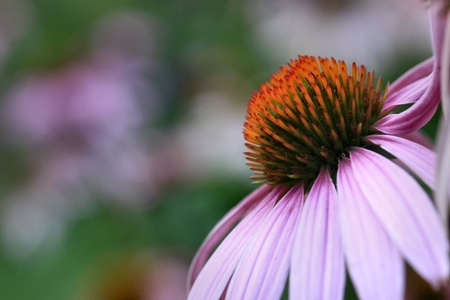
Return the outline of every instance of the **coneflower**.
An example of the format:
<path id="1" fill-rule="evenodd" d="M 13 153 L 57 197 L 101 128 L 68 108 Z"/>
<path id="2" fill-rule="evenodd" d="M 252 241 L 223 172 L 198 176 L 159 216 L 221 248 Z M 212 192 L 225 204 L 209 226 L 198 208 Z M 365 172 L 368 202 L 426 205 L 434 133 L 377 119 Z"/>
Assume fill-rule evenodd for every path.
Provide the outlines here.
<path id="1" fill-rule="evenodd" d="M 405 137 L 421 128 L 434 113 L 439 102 L 439 82 L 434 71 L 436 61 L 428 61 L 414 69 L 394 84 L 392 89 L 382 88 L 381 79 L 376 79 L 374 73 L 353 63 L 350 68 L 342 61 L 300 55 L 269 78 L 250 99 L 243 133 L 249 150 L 246 154 L 248 164 L 255 173 L 254 182 L 263 184 L 234 208 L 217 224 L 201 247 L 191 266 L 189 283 L 192 287 L 189 296 L 191 300 L 212 299 L 280 299 L 289 276 L 289 299 L 342 299 L 344 290 L 346 268 L 361 299 L 399 299 L 403 298 L 405 275 L 405 261 L 436 289 L 449 276 L 448 245 L 442 223 L 428 195 L 414 177 L 401 167 L 405 166 L 429 187 L 434 187 L 435 152 Z M 407 103 L 415 103 L 402 114 L 391 114 L 394 107 Z M 442 37 L 436 34 L 433 43 L 441 43 Z M 434 27 L 440 20 L 436 16 L 433 20 Z"/>

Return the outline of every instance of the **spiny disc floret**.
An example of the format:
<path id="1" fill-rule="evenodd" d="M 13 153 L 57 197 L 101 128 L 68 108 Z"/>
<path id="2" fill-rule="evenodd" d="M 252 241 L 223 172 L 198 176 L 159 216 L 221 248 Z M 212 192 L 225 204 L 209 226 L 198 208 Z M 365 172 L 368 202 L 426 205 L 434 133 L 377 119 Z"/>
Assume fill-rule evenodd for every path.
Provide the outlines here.
<path id="1" fill-rule="evenodd" d="M 248 143 L 246 145 L 250 151 L 245 153 L 249 165 L 256 175 L 251 177 L 258 183 L 276 184 L 303 181 L 307 184 L 314 180 L 322 167 L 328 167 L 332 173 L 336 170 L 339 156 L 348 155 L 349 149 L 354 146 L 369 146 L 363 137 L 374 132 L 373 124 L 382 117 L 381 113 L 387 89 L 380 93 L 381 77 L 375 82 L 374 71 L 367 73 L 365 67 L 353 63 L 350 75 L 344 62 L 318 57 L 300 56 L 295 60 L 291 60 L 288 66 L 282 66 L 280 70 L 271 76 L 269 82 L 260 86 L 259 91 L 254 93 L 249 101 L 248 112 L 244 126 L 244 136 Z"/>

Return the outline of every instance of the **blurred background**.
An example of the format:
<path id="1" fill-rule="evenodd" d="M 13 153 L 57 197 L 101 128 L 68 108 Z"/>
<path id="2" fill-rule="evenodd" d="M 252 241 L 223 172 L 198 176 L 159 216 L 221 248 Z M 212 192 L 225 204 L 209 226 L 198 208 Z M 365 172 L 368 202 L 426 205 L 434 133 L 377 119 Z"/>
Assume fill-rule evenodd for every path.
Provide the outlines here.
<path id="1" fill-rule="evenodd" d="M 245 165 L 242 131 L 247 102 L 252 92 L 283 64 L 300 54 L 328 56 L 365 65 L 391 82 L 406 70 L 431 55 L 425 1 L 389 0 L 374 1 L 340 0 L 225 0 L 0 0 L 0 299 L 42 299 L 169 300 L 186 299 L 185 279 L 190 261 L 210 229 L 225 213 L 255 187 L 248 178 L 251 174 Z M 436 128 L 435 120 L 427 126 L 427 133 L 433 138 Z M 346 298 L 355 298 L 350 284 Z"/>

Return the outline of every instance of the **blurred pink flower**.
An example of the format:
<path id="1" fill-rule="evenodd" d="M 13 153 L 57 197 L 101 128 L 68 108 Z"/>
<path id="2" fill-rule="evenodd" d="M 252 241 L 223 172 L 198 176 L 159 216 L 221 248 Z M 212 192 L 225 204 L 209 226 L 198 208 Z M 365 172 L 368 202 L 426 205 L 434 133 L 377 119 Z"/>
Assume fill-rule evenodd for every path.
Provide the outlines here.
<path id="1" fill-rule="evenodd" d="M 64 231 L 66 222 L 87 207 L 93 198 L 104 200 L 110 204 L 116 202 L 129 208 L 148 206 L 161 184 L 170 179 L 160 167 L 162 160 L 172 160 L 161 153 L 166 150 L 150 140 L 158 137 L 154 130 L 145 128 L 159 113 L 159 95 L 147 77 L 151 63 L 150 47 L 146 20 L 143 14 L 126 13 L 113 16 L 107 19 L 97 31 L 103 37 L 95 39 L 95 44 L 89 58 L 63 66 L 58 69 L 38 72 L 18 80 L 5 94 L 1 121 L 5 140 L 22 148 L 31 165 L 32 174 L 24 174 L 21 191 L 13 191 L 3 207 L 4 221 L 3 231 L 7 245 L 13 254 L 25 255 L 31 252 L 53 233 L 57 239 Z M 32 236 L 19 221 L 25 216 L 30 216 L 25 224 L 34 230 Z M 128 31 L 133 31 L 133 47 L 127 47 Z M 121 27 L 121 31 L 107 31 L 112 27 Z"/>
<path id="2" fill-rule="evenodd" d="M 72 140 L 76 142 L 95 144 L 115 138 L 124 138 L 142 122 L 143 116 L 137 104 L 127 77 L 119 66 L 102 65 L 89 63 L 75 64 L 56 72 L 31 76 L 14 87 L 9 95 L 5 115 L 8 125 L 13 134 L 17 134 L 33 140 L 38 143 L 45 143 L 66 137 L 74 139 L 77 137 L 81 140 Z"/>
<path id="3" fill-rule="evenodd" d="M 143 173 L 150 163 L 140 136 L 145 115 L 133 88 L 132 78 L 121 63 L 113 64 L 98 63 L 94 62 L 76 64 L 52 73 L 36 75 L 26 79 L 14 87 L 9 94 L 4 112 L 4 117 L 10 138 L 24 142 L 37 151 L 37 159 L 42 161 L 44 169 L 57 168 L 47 174 L 56 172 L 71 181 L 89 180 L 96 183 L 107 191 L 112 189 L 111 195 L 120 195 L 121 190 L 127 189 L 126 183 L 145 181 L 149 177 Z"/>

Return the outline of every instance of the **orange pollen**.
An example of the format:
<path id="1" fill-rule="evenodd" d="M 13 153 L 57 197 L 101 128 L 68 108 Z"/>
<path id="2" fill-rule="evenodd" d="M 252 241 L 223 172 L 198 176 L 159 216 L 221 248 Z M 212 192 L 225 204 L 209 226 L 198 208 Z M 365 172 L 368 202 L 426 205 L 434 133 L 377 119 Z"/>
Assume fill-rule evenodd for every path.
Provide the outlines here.
<path id="1" fill-rule="evenodd" d="M 248 105 L 248 111 L 244 128 L 244 136 L 249 150 L 246 154 L 248 164 L 255 173 L 252 177 L 256 183 L 266 183 L 272 185 L 283 183 L 296 183 L 303 180 L 309 186 L 317 176 L 321 168 L 326 167 L 333 173 L 337 170 L 338 157 L 347 156 L 353 146 L 369 147 L 370 143 L 363 137 L 376 132 L 372 125 L 383 116 L 381 112 L 386 97 L 387 87 L 381 92 L 381 77 L 375 82 L 374 72 L 367 72 L 365 67 L 353 63 L 350 75 L 345 62 L 319 57 L 299 56 L 270 77 L 269 81 L 260 86 L 258 91 L 253 93 Z"/>

